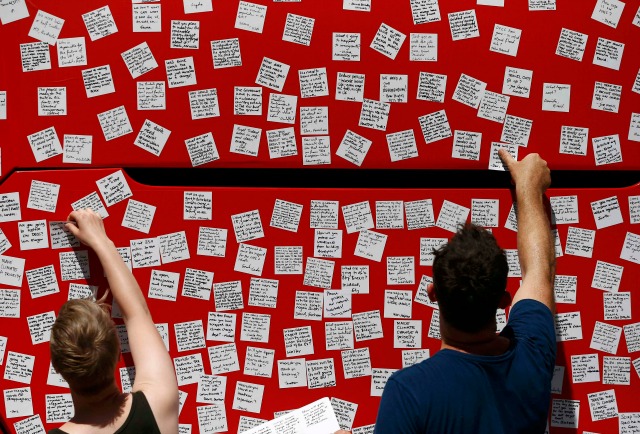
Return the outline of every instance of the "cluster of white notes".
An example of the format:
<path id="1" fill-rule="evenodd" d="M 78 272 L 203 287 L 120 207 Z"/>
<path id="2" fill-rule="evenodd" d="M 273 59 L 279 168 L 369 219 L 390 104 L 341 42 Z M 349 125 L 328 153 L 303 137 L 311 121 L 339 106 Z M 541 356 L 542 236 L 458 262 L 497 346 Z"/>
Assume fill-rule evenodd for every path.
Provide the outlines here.
<path id="1" fill-rule="evenodd" d="M 263 128 L 246 125 L 265 114 L 267 122 L 292 125 L 264 130 L 270 159 L 301 156 L 303 165 L 331 165 L 333 155 L 361 167 L 373 140 L 348 129 L 341 138 L 329 136 L 329 106 L 298 104 L 319 97 L 333 96 L 337 101 L 350 101 L 362 104 L 357 127 L 385 132 L 390 163 L 420 157 L 414 129 L 386 131 L 393 105 L 410 102 L 409 87 L 417 86 L 416 100 L 444 103 L 448 81 L 457 80 L 451 99 L 477 110 L 477 117 L 504 125 L 500 137 L 490 137 L 490 148 L 509 145 L 515 150 L 528 145 L 534 121 L 508 113 L 511 97 L 530 99 L 535 71 L 507 65 L 501 89 L 491 89 L 491 84 L 474 77 L 471 69 L 455 77 L 429 72 L 414 74 L 379 74 L 379 100 L 364 98 L 365 83 L 375 78 L 358 73 L 337 71 L 335 89 L 330 89 L 327 67 L 297 70 L 299 94 L 281 94 L 294 66 L 264 55 L 255 77 L 255 86 L 234 86 L 233 100 L 219 99 L 217 88 L 187 90 L 192 120 L 234 115 L 247 116 L 247 121 L 227 126 L 234 132 L 230 143 L 223 144 L 230 153 L 257 157 L 263 138 Z M 132 2 L 132 33 L 170 32 L 170 50 L 176 50 L 176 57 L 160 60 L 145 40 L 120 53 L 127 70 L 136 82 L 136 108 L 149 114 L 140 127 L 131 125 L 129 114 L 135 108 L 119 105 L 96 115 L 105 142 L 134 133 L 133 143 L 158 158 L 169 141 L 184 142 L 192 166 L 200 166 L 221 159 L 213 132 L 191 137 L 171 138 L 171 129 L 152 121 L 154 111 L 167 110 L 167 89 L 197 86 L 202 67 L 196 68 L 199 57 L 183 53 L 211 52 L 213 69 L 244 67 L 239 37 L 200 42 L 200 20 L 163 20 L 161 2 L 137 1 Z M 81 15 L 88 37 L 78 34 L 60 38 L 66 20 L 40 10 L 31 15 L 24 0 L 0 1 L 0 16 L 3 24 L 32 17 L 33 21 L 28 36 L 38 41 L 19 44 L 23 72 L 53 69 L 50 50 L 56 49 L 59 68 L 79 67 L 88 99 L 116 92 L 111 63 L 82 69 L 89 64 L 87 44 L 123 31 L 107 5 Z M 448 19 L 450 35 L 434 33 L 404 33 L 383 21 L 369 41 L 361 33 L 335 32 L 331 33 L 332 61 L 348 70 L 350 62 L 359 62 L 369 49 L 394 60 L 402 49 L 411 62 L 438 62 L 438 39 L 451 37 L 453 42 L 480 37 L 480 24 L 476 8 L 441 15 L 438 0 L 408 0 L 414 26 Z M 62 154 L 63 163 L 91 164 L 93 137 L 56 129 L 54 117 L 68 115 L 67 86 L 38 87 L 38 116 L 52 117 L 52 126 L 30 133 L 27 137 L 37 163 Z M 563 125 L 557 140 L 557 153 L 580 157 L 588 154 L 589 138 L 596 166 L 623 162 L 620 131 L 594 137 L 586 125 Z M 570 28 L 561 28 L 554 55 L 582 63 L 588 44 L 596 44 L 592 63 L 603 68 L 619 71 L 626 44 L 597 35 L 589 35 Z M 450 125 L 445 108 L 418 117 L 420 131 L 427 144 L 453 137 L 451 158 L 480 161 L 483 132 Z M 618 114 L 624 87 L 640 94 L 640 70 L 634 83 L 594 81 L 591 109 Z M 572 83 L 544 82 L 534 90 L 543 103 L 537 110 L 567 113 L 571 107 Z M 315 39 L 316 18 L 288 13 L 282 31 L 282 41 L 310 47 Z M 240 32 L 263 33 L 269 15 L 268 6 L 240 0 L 233 27 Z M 524 30 L 494 22 L 490 42 L 486 50 L 516 58 Z M 596 0 L 591 19 L 611 28 L 618 28 L 626 4 L 618 0 Z M 185 15 L 213 12 L 211 0 L 184 0 Z M 556 0 L 528 0 L 528 11 L 538 14 L 556 10 Z M 631 113 L 627 140 L 640 142 L 640 113 Z M 343 0 L 343 10 L 371 12 L 371 0 Z M 0 120 L 12 114 L 8 101 L 19 97 L 6 90 L 0 92 Z M 163 61 L 167 80 L 144 81 L 145 74 L 162 66 Z M 477 0 L 479 6 L 504 7 L 504 0 Z M 486 167 L 493 170 L 504 170 L 491 156 Z M 631 24 L 640 27 L 640 7 Z"/>
<path id="2" fill-rule="evenodd" d="M 428 339 L 439 339 L 439 311 L 426 292 L 433 279 L 419 268 L 433 265 L 434 250 L 445 243 L 460 224 L 469 221 L 494 230 L 517 232 L 516 207 L 509 197 L 508 214 L 498 198 L 389 200 L 342 201 L 310 198 L 302 204 L 274 196 L 272 209 L 249 208 L 230 215 L 227 221 L 214 217 L 226 204 L 216 201 L 216 190 L 195 189 L 174 193 L 172 204 L 183 203 L 183 224 L 198 225 L 197 238 L 191 239 L 181 223 L 176 231 L 158 234 L 154 227 L 159 202 L 138 201 L 121 170 L 96 179 L 94 191 L 67 204 L 57 203 L 63 185 L 32 179 L 26 204 L 19 192 L 0 193 L 0 286 L 0 318 L 25 318 L 33 346 L 48 342 L 57 307 L 26 316 L 21 315 L 21 303 L 66 291 L 61 282 L 68 284 L 68 299 L 95 297 L 99 288 L 91 284 L 90 254 L 59 220 L 45 218 L 63 209 L 94 208 L 106 219 L 141 234 L 117 249 L 131 269 L 150 268 L 150 279 L 140 283 L 147 298 L 178 304 L 183 297 L 211 302 L 213 310 L 184 322 L 155 324 L 173 358 L 179 386 L 197 384 L 198 419 L 202 433 L 226 430 L 228 409 L 260 414 L 265 387 L 260 381 L 276 375 L 279 388 L 327 389 L 338 385 L 337 369 L 341 369 L 345 379 L 371 377 L 370 396 L 380 396 L 391 373 L 429 358 Z M 579 212 L 579 195 L 549 194 L 553 225 L 567 229 L 560 238 L 558 229 L 553 229 L 559 266 L 554 286 L 559 312 L 556 316 L 556 332 L 559 343 L 588 339 L 591 353 L 570 355 L 570 366 L 557 366 L 552 391 L 561 394 L 566 370 L 573 384 L 595 382 L 614 387 L 630 385 L 632 366 L 640 375 L 640 358 L 618 356 L 623 333 L 628 354 L 640 351 L 640 323 L 632 323 L 632 289 L 621 285 L 624 269 L 640 265 L 640 234 L 628 231 L 620 244 L 607 247 L 619 251 L 616 261 L 598 259 L 593 248 L 610 226 L 640 224 L 640 195 L 608 195 L 589 202 L 590 213 Z M 3 390 L 8 418 L 33 416 L 33 403 L 30 387 L 36 356 L 12 350 L 11 333 L 0 337 L 0 364 L 5 363 L 3 378 L 24 385 Z M 293 311 L 288 313 L 297 325 L 274 330 L 271 312 L 285 295 L 279 293 L 279 276 L 299 275 L 301 286 L 287 295 L 294 298 Z M 393 332 L 393 348 L 402 353 L 402 366 L 378 368 L 367 346 Z M 602 314 L 591 329 L 584 330 L 577 299 L 584 297 L 577 278 L 586 291 L 602 292 Z M 575 427 L 578 423 L 579 399 L 553 399 L 551 427 Z M 594 421 L 617 416 L 615 388 L 587 396 Z M 401 255 L 386 255 L 387 240 L 397 231 L 438 230 L 439 236 L 419 236 L 419 244 L 404 248 Z M 47 395 L 47 424 L 66 420 L 73 410 L 69 394 Z M 214 270 L 194 265 L 205 258 L 234 256 L 235 279 L 219 281 Z M 270 245 L 266 247 L 250 244 L 276 230 L 310 237 L 298 245 Z M 351 430 L 358 404 L 334 397 L 331 402 L 341 427 Z M 360 310 L 357 301 L 379 285 L 385 286 L 383 303 L 378 309 Z M 561 259 L 565 255 L 593 263 L 592 273 L 564 274 Z M 33 268 L 28 266 L 31 251 L 59 250 L 57 262 Z M 517 249 L 505 245 L 511 278 L 521 278 Z M 122 367 L 119 374 L 123 390 L 130 390 L 136 373 L 134 367 Z M 314 323 L 324 324 L 324 349 L 314 346 Z M 251 380 L 227 385 L 226 373 L 240 372 Z M 125 326 L 117 325 L 123 353 L 130 352 Z M 383 266 L 387 277 L 384 283 L 371 282 L 370 273 Z M 414 302 L 432 308 L 430 317 L 416 317 Z M 47 385 L 64 386 L 64 381 L 50 367 Z M 24 207 L 43 216 L 37 220 L 22 220 Z M 297 423 L 307 419 L 292 415 L 270 424 Z M 164 265 L 183 261 L 183 272 L 164 270 Z M 507 324 L 506 312 L 499 310 L 496 320 L 500 330 Z M 620 421 L 635 426 L 636 416 L 620 414 Z M 245 418 L 242 423 L 248 429 L 263 419 Z M 352 251 L 346 251 L 344 241 L 352 236 L 356 244 Z M 41 423 L 38 414 L 19 423 Z M 233 395 L 232 402 L 223 401 L 228 387 Z M 284 354 L 277 350 L 281 338 L 284 343 Z M 111 215 L 115 204 L 120 204 L 118 215 Z M 267 425 L 256 432 L 272 433 Z M 264 268 L 269 256 L 273 270 Z M 622 213 L 621 197 L 628 211 Z M 112 315 L 120 317 L 117 304 Z M 211 374 L 204 373 L 207 361 Z M 341 352 L 334 358 L 329 351 Z"/>

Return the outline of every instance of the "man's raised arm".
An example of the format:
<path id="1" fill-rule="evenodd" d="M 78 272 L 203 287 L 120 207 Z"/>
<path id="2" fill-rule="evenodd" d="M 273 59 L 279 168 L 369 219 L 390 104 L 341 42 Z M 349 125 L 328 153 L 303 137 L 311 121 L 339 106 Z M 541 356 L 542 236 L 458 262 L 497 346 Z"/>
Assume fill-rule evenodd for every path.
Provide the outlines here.
<path id="1" fill-rule="evenodd" d="M 555 303 L 553 290 L 555 270 L 555 255 L 554 242 L 544 204 L 544 193 L 551 183 L 550 172 L 545 161 L 537 154 L 530 154 L 518 162 L 505 149 L 499 149 L 499 156 L 509 170 L 515 185 L 517 208 L 518 231 L 517 240 L 518 252 L 522 274 L 522 285 L 513 298 L 513 304 L 523 299 L 532 299 L 542 302 L 555 314 Z"/>

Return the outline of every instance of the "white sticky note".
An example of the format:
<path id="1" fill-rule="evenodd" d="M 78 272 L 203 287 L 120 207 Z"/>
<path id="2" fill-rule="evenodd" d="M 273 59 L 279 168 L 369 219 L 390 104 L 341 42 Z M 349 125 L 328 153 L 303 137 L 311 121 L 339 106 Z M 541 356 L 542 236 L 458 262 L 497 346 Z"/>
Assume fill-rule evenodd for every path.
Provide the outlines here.
<path id="1" fill-rule="evenodd" d="M 449 23 L 452 39 L 454 41 L 478 37 L 480 36 L 478 24 L 475 9 L 473 9 L 450 13 L 448 15 Z"/>
<path id="2" fill-rule="evenodd" d="M 51 61 L 49 44 L 46 42 L 35 42 L 33 43 L 28 43 L 20 44 L 20 49 L 22 69 L 23 72 L 27 72 L 51 69 Z"/>
<path id="3" fill-rule="evenodd" d="M 374 50 L 392 59 L 395 59 L 406 37 L 406 35 L 391 27 L 384 23 L 382 23 L 375 36 L 370 46 Z"/>
<path id="4" fill-rule="evenodd" d="M 28 36 L 41 41 L 46 42 L 51 45 L 55 45 L 62 28 L 65 21 L 64 19 L 57 17 L 41 10 L 38 10 L 31 27 Z"/>
<path id="5" fill-rule="evenodd" d="M 83 20 L 90 37 L 91 41 L 94 41 L 115 33 L 118 31 L 117 27 L 108 5 L 102 7 L 86 13 L 81 16 Z"/>
<path id="6" fill-rule="evenodd" d="M 32 150 L 35 159 L 38 163 L 45 160 L 64 153 L 59 139 L 54 127 L 50 127 L 27 136 L 28 141 Z"/>
<path id="7" fill-rule="evenodd" d="M 571 85 L 565 84 L 544 83 L 543 86 L 542 111 L 569 112 L 570 100 L 570 93 Z"/>
<path id="8" fill-rule="evenodd" d="M 619 70 L 623 54 L 625 44 L 623 43 L 599 37 L 596 47 L 593 60 L 593 64 L 605 67 L 610 69 Z"/>
<path id="9" fill-rule="evenodd" d="M 15 2 L 13 1 L 5 3 L 0 3 L 0 20 L 4 26 L 5 25 L 18 20 L 23 19 L 29 16 L 27 5 L 25 0 L 16 0 Z"/>

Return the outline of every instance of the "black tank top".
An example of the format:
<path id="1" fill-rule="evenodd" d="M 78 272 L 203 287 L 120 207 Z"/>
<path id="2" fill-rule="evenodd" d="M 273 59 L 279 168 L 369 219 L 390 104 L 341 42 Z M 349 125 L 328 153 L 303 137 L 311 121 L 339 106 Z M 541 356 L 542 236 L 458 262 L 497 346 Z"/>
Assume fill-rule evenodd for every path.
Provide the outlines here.
<path id="1" fill-rule="evenodd" d="M 132 402 L 130 411 L 128 416 L 120 428 L 113 434 L 160 434 L 160 431 L 148 402 L 142 391 L 132 392 Z M 48 434 L 69 434 L 57 428 L 49 431 Z"/>

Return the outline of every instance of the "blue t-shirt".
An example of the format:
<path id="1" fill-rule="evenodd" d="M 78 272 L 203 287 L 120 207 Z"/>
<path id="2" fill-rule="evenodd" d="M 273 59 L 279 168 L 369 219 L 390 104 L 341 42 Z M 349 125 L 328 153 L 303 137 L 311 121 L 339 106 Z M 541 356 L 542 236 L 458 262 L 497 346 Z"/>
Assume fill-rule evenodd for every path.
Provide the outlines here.
<path id="1" fill-rule="evenodd" d="M 505 353 L 497 356 L 480 356 L 447 349 L 440 350 L 432 357 L 420 363 L 394 373 L 389 379 L 384 389 L 375 426 L 374 434 L 421 434 L 426 433 L 449 434 L 499 434 L 544 433 L 550 400 L 550 388 L 556 356 L 556 338 L 552 313 L 545 305 L 535 300 L 525 299 L 515 304 L 511 310 L 508 323 L 501 334 L 511 340 L 511 345 Z"/>

